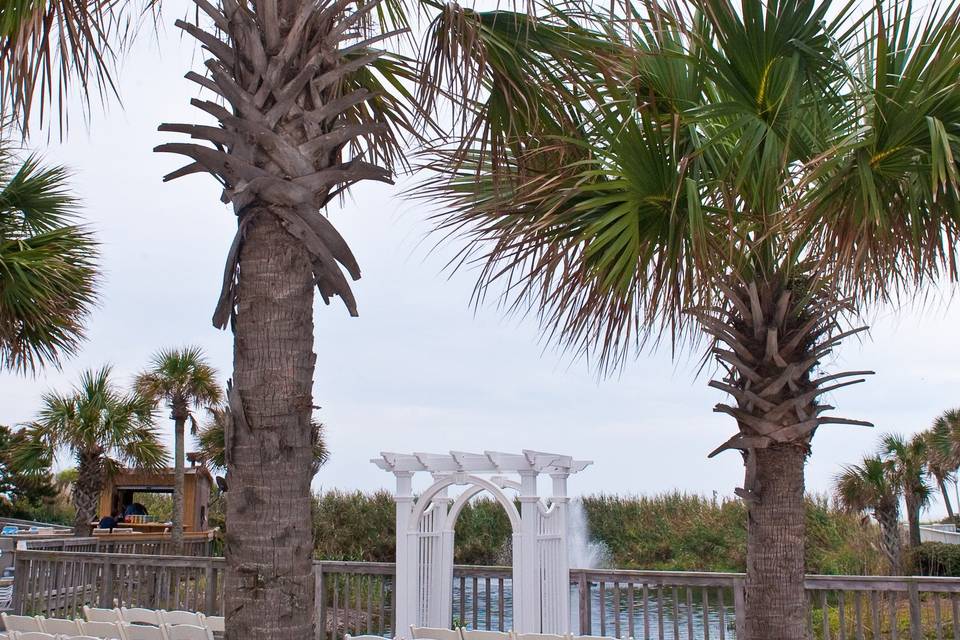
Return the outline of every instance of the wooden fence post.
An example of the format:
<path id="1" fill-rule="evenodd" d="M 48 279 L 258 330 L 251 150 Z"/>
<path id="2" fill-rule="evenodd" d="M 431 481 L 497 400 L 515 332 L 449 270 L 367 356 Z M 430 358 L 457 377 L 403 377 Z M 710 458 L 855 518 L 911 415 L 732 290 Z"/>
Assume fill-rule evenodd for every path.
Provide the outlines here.
<path id="1" fill-rule="evenodd" d="M 735 613 L 735 626 L 737 638 L 744 638 L 746 634 L 745 631 L 745 580 L 742 578 L 734 578 L 733 592 Z"/>
<path id="2" fill-rule="evenodd" d="M 216 578 L 212 559 L 208 559 L 206 563 L 205 572 L 205 615 L 215 615 L 214 607 L 217 590 Z"/>
<path id="3" fill-rule="evenodd" d="M 326 633 L 326 612 L 324 586 L 324 574 L 322 562 L 314 562 L 313 566 L 314 576 L 315 606 L 314 637 L 318 640 L 324 640 Z"/>
<path id="4" fill-rule="evenodd" d="M 11 606 L 14 613 L 20 615 L 25 615 L 24 608 L 24 592 L 31 581 L 30 569 L 31 565 L 30 561 L 18 556 L 15 551 L 15 575 L 20 577 L 20 580 L 14 579 L 12 601 Z"/>
<path id="5" fill-rule="evenodd" d="M 911 640 L 923 640 L 919 590 L 917 583 L 911 579 L 908 585 L 910 625 Z"/>
<path id="6" fill-rule="evenodd" d="M 109 555 L 105 555 L 101 573 L 102 579 L 100 599 L 100 606 L 103 608 L 113 608 L 114 585 L 113 564 Z"/>
<path id="7" fill-rule="evenodd" d="M 579 571 L 577 580 L 578 590 L 579 616 L 579 631 L 580 635 L 592 635 L 591 587 L 585 571 Z"/>

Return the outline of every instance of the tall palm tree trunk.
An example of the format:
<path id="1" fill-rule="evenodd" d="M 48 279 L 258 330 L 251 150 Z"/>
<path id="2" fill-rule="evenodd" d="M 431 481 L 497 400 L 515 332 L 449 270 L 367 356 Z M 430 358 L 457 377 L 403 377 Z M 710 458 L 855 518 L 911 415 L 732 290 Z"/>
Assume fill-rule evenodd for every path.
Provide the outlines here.
<path id="1" fill-rule="evenodd" d="M 788 444 L 756 450 L 756 484 L 761 490 L 761 499 L 748 503 L 747 552 L 747 566 L 745 586 L 745 605 L 750 614 L 746 619 L 746 638 L 753 640 L 797 639 L 806 638 L 805 558 L 804 553 L 805 531 L 804 470 L 807 452 L 804 447 Z"/>
<path id="2" fill-rule="evenodd" d="M 900 575 L 902 571 L 901 539 L 899 527 L 899 518 L 896 509 L 881 510 L 874 513 L 880 527 L 884 552 L 890 564 L 891 575 Z"/>
<path id="3" fill-rule="evenodd" d="M 174 460 L 175 482 L 173 498 L 173 514 L 172 541 L 175 551 L 178 555 L 183 552 L 184 528 L 185 454 L 185 426 L 188 415 L 188 410 L 185 401 L 175 401 L 171 411 L 175 425 L 175 443 Z"/>
<path id="4" fill-rule="evenodd" d="M 314 369 L 312 304 L 314 280 L 309 252 L 280 225 L 275 214 L 254 204 L 243 214 L 251 218 L 239 260 L 240 272 L 235 330 L 234 385 L 230 392 L 231 420 L 227 430 L 226 454 L 228 467 L 227 515 L 226 636 L 228 640 L 306 640 L 313 637 L 314 583 L 312 569 L 311 494 L 311 440 L 312 378 Z"/>
<path id="5" fill-rule="evenodd" d="M 920 523 L 920 506 L 919 501 L 913 491 L 907 490 L 904 494 L 905 503 L 907 515 L 910 547 L 915 548 L 921 544 Z"/>
<path id="6" fill-rule="evenodd" d="M 89 537 L 92 533 L 92 522 L 98 519 L 98 505 L 103 485 L 103 476 L 102 453 L 89 451 L 77 454 L 77 477 L 73 489 L 73 500 L 76 511 L 74 522 L 74 535 L 78 537 Z"/>
<path id="7" fill-rule="evenodd" d="M 710 455 L 729 449 L 742 451 L 746 469 L 744 486 L 735 492 L 748 503 L 747 572 L 745 586 L 746 640 L 794 640 L 806 637 L 806 609 L 804 541 L 805 530 L 804 467 L 814 432 L 824 423 L 866 423 L 821 415 L 832 407 L 816 401 L 822 393 L 860 381 L 835 382 L 842 378 L 866 372 L 840 373 L 817 378 L 812 374 L 821 359 L 846 334 L 836 334 L 831 312 L 843 304 L 825 292 L 811 291 L 807 282 L 776 276 L 767 279 L 724 287 L 727 307 L 693 312 L 718 342 L 712 351 L 727 375 L 709 384 L 735 398 L 735 405 L 719 404 L 713 410 L 731 415 L 737 422 L 739 432 Z"/>
<path id="8" fill-rule="evenodd" d="M 949 519 L 953 522 L 955 517 L 948 491 L 944 480 L 941 476 L 936 478 L 939 489 L 943 498 L 946 511 Z"/>

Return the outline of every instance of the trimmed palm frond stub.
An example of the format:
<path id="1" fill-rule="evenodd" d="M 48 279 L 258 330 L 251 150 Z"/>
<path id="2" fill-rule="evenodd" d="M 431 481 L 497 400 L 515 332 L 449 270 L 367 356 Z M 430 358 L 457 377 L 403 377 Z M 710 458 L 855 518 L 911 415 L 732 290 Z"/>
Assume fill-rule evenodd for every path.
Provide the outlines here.
<path id="1" fill-rule="evenodd" d="M 352 9 L 353 0 L 273 1 L 254 4 L 229 0 L 216 7 L 204 0 L 195 2 L 215 25 L 209 32 L 180 20 L 177 25 L 200 42 L 213 57 L 206 61 L 207 75 L 190 72 L 186 76 L 227 104 L 197 99 L 191 104 L 215 118 L 220 125 L 163 124 L 159 130 L 186 134 L 211 144 L 170 143 L 157 146 L 156 151 L 180 154 L 192 159 L 190 164 L 166 176 L 165 181 L 201 171 L 213 174 L 223 184 L 223 201 L 231 203 L 239 219 L 237 233 L 228 255 L 222 290 L 213 319 L 215 326 L 225 328 L 234 309 L 239 254 L 248 220 L 247 206 L 257 202 L 269 210 L 289 233 L 303 243 L 311 255 L 316 285 L 325 302 L 338 295 L 352 315 L 357 315 L 357 303 L 343 271 L 356 281 L 361 271 L 346 242 L 320 210 L 354 184 L 367 179 L 392 184 L 393 168 L 399 157 L 398 138 L 405 132 L 414 132 L 408 108 L 386 88 L 397 90 L 398 80 L 410 74 L 403 60 L 373 46 L 405 30 L 374 33 L 370 15 L 380 2 L 362 3 Z"/>

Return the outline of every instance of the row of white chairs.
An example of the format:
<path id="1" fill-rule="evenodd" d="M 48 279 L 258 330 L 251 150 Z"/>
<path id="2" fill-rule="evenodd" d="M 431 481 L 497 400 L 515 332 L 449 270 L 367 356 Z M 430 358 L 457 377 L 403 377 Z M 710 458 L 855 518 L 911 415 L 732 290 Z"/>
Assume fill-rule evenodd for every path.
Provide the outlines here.
<path id="1" fill-rule="evenodd" d="M 611 638 L 587 635 L 534 633 L 516 633 L 512 631 L 498 631 L 470 630 L 463 628 L 450 629 L 410 626 L 410 639 L 415 640 L 611 640 Z M 356 636 L 352 640 L 370 640 L 370 636 Z"/>
<path id="2" fill-rule="evenodd" d="M 86 620 L 79 620 L 16 615 L 0 613 L 4 629 L 9 632 L 43 634 L 50 636 L 81 637 L 85 636 L 111 640 L 213 640 L 213 633 L 224 633 L 224 618 L 184 611 L 120 610 L 85 608 Z"/>
<path id="3" fill-rule="evenodd" d="M 213 640 L 214 636 L 208 629 L 191 625 L 181 625 L 157 627 L 146 625 L 135 625 L 124 623 L 119 626 L 119 635 L 92 635 L 85 633 L 81 635 L 67 634 L 54 634 L 38 631 L 10 631 L 8 635 L 0 634 L 0 638 L 7 640 L 102 640 L 106 638 L 112 640 Z M 91 624 L 111 624 L 109 623 L 87 623 Z"/>
<path id="4" fill-rule="evenodd" d="M 157 626 L 166 625 L 190 625 L 210 628 L 215 632 L 220 633 L 224 632 L 224 620 L 222 616 L 207 616 L 202 613 L 178 610 L 173 611 L 148 609 L 136 607 L 100 608 L 84 606 L 83 610 L 85 619 L 90 622 L 105 622 L 120 623 L 124 622 Z"/>

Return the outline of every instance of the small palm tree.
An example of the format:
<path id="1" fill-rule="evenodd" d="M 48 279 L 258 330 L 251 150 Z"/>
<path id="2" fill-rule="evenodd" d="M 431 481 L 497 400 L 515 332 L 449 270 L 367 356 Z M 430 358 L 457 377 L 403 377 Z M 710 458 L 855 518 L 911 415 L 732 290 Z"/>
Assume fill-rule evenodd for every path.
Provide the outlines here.
<path id="1" fill-rule="evenodd" d="M 111 366 L 105 366 L 98 370 L 87 370 L 81 374 L 79 383 L 69 395 L 50 392 L 44 395 L 38 418 L 28 426 L 24 443 L 16 452 L 14 458 L 18 468 L 40 470 L 47 468 L 58 453 L 65 452 L 74 458 L 77 471 L 71 494 L 76 511 L 74 533 L 78 536 L 90 536 L 92 522 L 97 516 L 98 502 L 106 477 L 125 466 L 153 469 L 163 468 L 168 456 L 153 425 L 153 400 L 135 392 L 122 392 L 111 381 Z"/>
<path id="2" fill-rule="evenodd" d="M 955 521 L 955 514 L 948 489 L 947 484 L 956 482 L 956 475 L 960 462 L 960 410 L 953 409 L 944 412 L 934 422 L 933 426 L 926 432 L 928 456 L 927 467 L 930 474 L 934 479 L 941 494 L 949 517 L 951 521 Z"/>
<path id="3" fill-rule="evenodd" d="M 177 551 L 182 550 L 183 540 L 184 485 L 185 465 L 185 425 L 189 419 L 192 425 L 191 434 L 196 435 L 196 421 L 191 410 L 215 405 L 222 401 L 221 389 L 216 379 L 216 371 L 207 361 L 201 349 L 197 347 L 187 347 L 180 349 L 164 349 L 154 355 L 149 368 L 138 376 L 135 383 L 137 390 L 155 403 L 164 403 L 172 409 L 170 416 L 174 423 L 175 445 L 174 451 L 175 485 L 173 500 L 173 517 L 172 540 Z"/>
<path id="4" fill-rule="evenodd" d="M 862 464 L 845 466 L 835 481 L 835 495 L 838 502 L 843 508 L 855 513 L 868 513 L 874 517 L 881 529 L 883 548 L 890 564 L 892 574 L 896 575 L 902 572 L 902 564 L 899 522 L 899 507 L 901 492 L 901 487 L 897 473 L 893 463 L 878 456 L 865 457 Z"/>
<path id="5" fill-rule="evenodd" d="M 881 455 L 892 464 L 904 498 L 909 528 L 909 537 L 911 548 L 920 545 L 920 512 L 929 505 L 932 493 L 930 486 L 926 482 L 928 453 L 927 440 L 924 434 L 918 434 L 908 439 L 898 434 L 887 434 L 881 440 Z"/>
<path id="6" fill-rule="evenodd" d="M 32 156 L 21 163 L 0 141 L 0 368 L 28 373 L 45 364 L 59 364 L 62 357 L 74 353 L 84 334 L 84 322 L 95 302 L 97 243 L 89 230 L 76 224 L 76 202 L 67 189 L 67 172 L 60 167 L 45 168 Z"/>
<path id="7" fill-rule="evenodd" d="M 210 419 L 198 432 L 198 438 L 200 459 L 214 472 L 225 473 L 227 468 L 225 445 L 225 436 L 230 413 L 223 407 L 209 407 Z M 311 423 L 311 438 L 313 449 L 312 476 L 317 474 L 320 469 L 328 460 L 330 454 L 326 444 L 324 433 L 325 425 L 314 419 Z"/>

